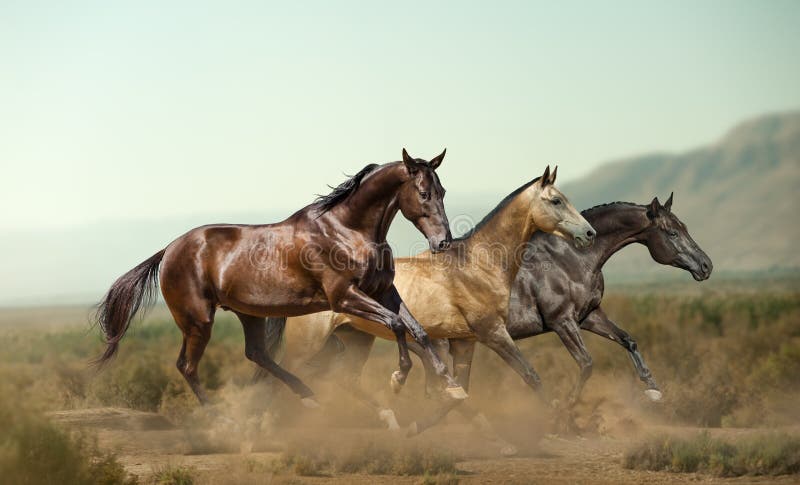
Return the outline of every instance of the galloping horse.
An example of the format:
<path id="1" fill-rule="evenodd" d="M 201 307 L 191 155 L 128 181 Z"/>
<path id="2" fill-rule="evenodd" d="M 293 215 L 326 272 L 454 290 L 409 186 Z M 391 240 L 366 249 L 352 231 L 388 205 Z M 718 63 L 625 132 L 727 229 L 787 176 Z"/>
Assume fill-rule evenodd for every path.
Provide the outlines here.
<path id="1" fill-rule="evenodd" d="M 285 383 L 310 407 L 318 406 L 311 390 L 299 379 L 279 366 L 268 354 L 265 344 L 268 333 L 267 316 L 301 315 L 330 309 L 355 315 L 383 326 L 396 337 L 400 355 L 398 375 L 404 379 L 411 366 L 405 336 L 407 330 L 427 352 L 430 363 L 446 382 L 446 390 L 452 398 L 462 399 L 467 396 L 448 373 L 425 332 L 406 307 L 393 283 L 394 267 L 392 252 L 386 240 L 387 231 L 398 210 L 427 237 L 432 253 L 447 250 L 452 240 L 443 204 L 444 190 L 435 171 L 444 159 L 445 151 L 429 162 L 410 157 L 404 148 L 402 161 L 368 166 L 326 195 L 279 223 L 260 225 L 209 225 L 193 229 L 118 279 L 99 305 L 96 320 L 106 335 L 107 348 L 97 363 L 104 363 L 112 357 L 137 311 L 152 301 L 157 277 L 167 306 L 184 336 L 176 365 L 202 404 L 209 402 L 198 378 L 198 365 L 211 335 L 215 312 L 218 307 L 235 312 L 244 327 L 246 357 Z"/>
<path id="2" fill-rule="evenodd" d="M 568 399 L 568 405 L 575 404 L 592 370 L 592 360 L 580 334 L 581 329 L 594 333 L 617 343 L 628 351 L 638 376 L 646 385 L 645 395 L 652 400 L 660 400 L 661 393 L 633 338 L 608 318 L 600 306 L 604 291 L 603 266 L 612 255 L 632 243 L 644 244 L 655 262 L 687 270 L 697 282 L 709 278 L 713 268 L 711 260 L 691 237 L 685 225 L 671 210 L 673 199 L 672 193 L 663 206 L 656 197 L 647 205 L 618 202 L 596 206 L 581 213 L 597 231 L 595 243 L 590 249 L 576 249 L 559 238 L 540 233 L 534 234 L 513 285 L 506 327 L 511 337 L 516 340 L 551 332 L 556 333 L 580 367 L 580 376 Z M 468 390 L 475 340 L 450 338 L 449 348 L 457 381 Z M 374 340 L 373 336 L 343 327 L 334 334 L 353 356 L 352 369 L 359 374 Z M 457 408 L 487 434 L 497 439 L 484 417 L 464 402 Z M 435 424 L 446 413 L 444 409 L 428 419 L 417 423 L 419 432 Z M 418 348 L 412 346 L 411 351 L 419 352 Z"/>
<path id="3" fill-rule="evenodd" d="M 594 229 L 553 185 L 557 174 L 548 167 L 543 176 L 527 183 L 508 196 L 468 234 L 456 240 L 448 251 L 435 254 L 423 253 L 412 258 L 397 258 L 396 286 L 415 315 L 421 315 L 427 333 L 434 338 L 464 337 L 475 338 L 487 344 L 518 372 L 531 387 L 539 389 L 539 377 L 528 364 L 506 330 L 506 322 L 511 285 L 520 265 L 527 243 L 534 231 L 540 230 L 573 240 L 576 245 L 582 247 L 590 245 L 594 237 Z M 285 355 L 282 364 L 288 369 L 295 369 L 317 353 L 337 326 L 347 323 L 368 333 L 389 339 L 396 337 L 357 315 L 325 312 L 289 319 L 285 323 Z M 394 426 L 396 422 L 387 410 L 379 410 L 379 416 Z M 398 391 L 404 380 L 395 375 L 394 390 Z"/>

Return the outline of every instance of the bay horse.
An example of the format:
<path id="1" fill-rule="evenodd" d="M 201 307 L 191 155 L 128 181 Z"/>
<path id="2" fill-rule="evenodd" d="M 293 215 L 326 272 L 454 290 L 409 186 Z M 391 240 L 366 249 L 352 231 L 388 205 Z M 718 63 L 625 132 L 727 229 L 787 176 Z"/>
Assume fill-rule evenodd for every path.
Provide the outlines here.
<path id="1" fill-rule="evenodd" d="M 524 358 L 508 333 L 506 323 L 511 286 L 521 263 L 527 242 L 535 231 L 544 231 L 572 241 L 579 247 L 591 245 L 595 231 L 554 185 L 557 171 L 547 167 L 543 175 L 523 185 L 507 197 L 466 235 L 453 241 L 449 250 L 435 254 L 426 252 L 411 258 L 397 258 L 395 284 L 414 315 L 420 316 L 427 334 L 434 338 L 476 338 L 489 346 L 514 368 L 533 389 L 539 390 L 541 380 Z M 276 318 L 276 325 L 284 325 L 284 357 L 281 363 L 288 369 L 296 369 L 317 353 L 337 326 L 347 324 L 374 335 L 389 339 L 397 336 L 354 314 L 324 312 L 317 314 L 291 318 L 282 322 Z M 378 415 L 394 428 L 396 422 L 390 410 L 380 409 Z M 404 377 L 394 375 L 392 388 L 397 392 L 405 381 Z M 347 386 L 358 392 L 356 384 Z M 281 338 L 277 332 L 272 338 Z"/>
<path id="2" fill-rule="evenodd" d="M 673 194 L 662 206 L 656 197 L 647 205 L 619 202 L 596 206 L 581 213 L 597 231 L 595 243 L 588 249 L 576 249 L 561 239 L 539 232 L 532 236 L 521 267 L 513 284 L 506 327 L 514 341 L 554 331 L 580 367 L 580 375 L 567 400 L 567 405 L 572 406 L 579 398 L 585 383 L 592 373 L 592 360 L 579 331 L 589 331 L 617 343 L 628 352 L 639 377 L 644 383 L 646 396 L 654 401 L 660 400 L 662 395 L 631 334 L 616 325 L 601 308 L 604 291 L 603 267 L 610 257 L 630 244 L 637 243 L 645 245 L 654 261 L 688 271 L 697 282 L 710 278 L 713 267 L 711 260 L 692 238 L 686 226 L 672 211 Z M 452 338 L 442 346 L 449 349 L 456 379 L 468 391 L 475 338 Z M 365 363 L 374 340 L 373 336 L 344 327 L 333 336 L 340 339 L 339 347 L 357 356 L 349 366 L 357 374 Z M 488 436 L 501 441 L 482 415 L 465 403 L 457 408 Z M 449 409 L 447 405 L 426 420 L 416 423 L 417 430 L 421 431 L 439 421 Z M 433 371 L 426 368 L 430 380 Z M 419 352 L 418 347 L 412 346 L 411 351 Z M 506 454 L 511 454 L 511 446 Z"/>
<path id="3" fill-rule="evenodd" d="M 198 365 L 209 341 L 217 307 L 235 312 L 244 328 L 246 357 L 290 387 L 309 408 L 318 406 L 309 387 L 274 361 L 267 352 L 268 316 L 301 315 L 330 309 L 355 315 L 385 327 L 396 337 L 399 351 L 399 370 L 394 373 L 404 379 L 411 367 L 405 335 L 411 333 L 444 381 L 449 396 L 458 400 L 466 397 L 433 348 L 428 336 L 406 307 L 393 283 L 395 273 L 391 249 L 386 240 L 388 229 L 398 210 L 425 235 L 434 254 L 448 249 L 452 239 L 443 203 L 445 192 L 435 171 L 444 159 L 446 151 L 429 161 L 413 158 L 403 149 L 403 161 L 369 165 L 330 192 L 279 223 L 258 225 L 215 224 L 194 228 L 116 280 L 99 305 L 95 318 L 105 335 L 107 349 L 97 361 L 99 365 L 111 359 L 137 311 L 152 302 L 158 282 L 168 308 L 184 336 L 176 366 L 202 404 L 209 403 L 198 377 Z"/>

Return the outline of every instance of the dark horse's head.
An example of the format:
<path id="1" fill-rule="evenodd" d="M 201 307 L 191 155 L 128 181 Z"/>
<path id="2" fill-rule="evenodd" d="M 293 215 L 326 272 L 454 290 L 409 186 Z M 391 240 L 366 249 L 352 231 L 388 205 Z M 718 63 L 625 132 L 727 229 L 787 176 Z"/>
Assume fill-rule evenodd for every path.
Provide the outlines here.
<path id="1" fill-rule="evenodd" d="M 658 263 L 677 267 L 690 272 L 696 281 L 707 280 L 711 274 L 713 267 L 711 260 L 690 236 L 684 223 L 677 218 L 671 211 L 673 197 L 672 193 L 666 203 L 662 205 L 656 196 L 647 207 L 647 216 L 651 221 L 651 225 L 643 232 L 646 238 L 644 242 L 648 248 L 652 258 Z"/>
<path id="2" fill-rule="evenodd" d="M 408 173 L 408 177 L 398 192 L 398 202 L 400 210 L 405 217 L 414 224 L 416 228 L 424 234 L 428 241 L 431 251 L 435 253 L 449 248 L 452 238 L 443 202 L 445 192 L 435 171 L 441 164 L 445 156 L 446 150 L 428 162 L 422 159 L 413 158 L 403 149 L 403 162 Z"/>

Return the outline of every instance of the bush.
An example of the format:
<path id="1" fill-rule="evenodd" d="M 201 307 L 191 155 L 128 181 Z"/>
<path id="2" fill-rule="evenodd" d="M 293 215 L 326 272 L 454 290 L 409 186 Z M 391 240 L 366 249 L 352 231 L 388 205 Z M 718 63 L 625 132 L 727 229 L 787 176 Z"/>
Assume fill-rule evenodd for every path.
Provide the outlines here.
<path id="1" fill-rule="evenodd" d="M 155 485 L 194 485 L 193 471 L 192 469 L 184 467 L 165 466 L 155 471 L 152 478 Z"/>
<path id="2" fill-rule="evenodd" d="M 128 474 L 113 454 L 100 452 L 95 443 L 83 435 L 73 434 L 60 428 L 38 415 L 32 414 L 8 403 L 0 402 L 0 429 L 4 430 L 0 438 L 0 475 L 5 483 L 16 483 L 32 485 L 59 483 L 72 484 L 133 485 L 138 483 L 136 478 Z"/>
<path id="3" fill-rule="evenodd" d="M 657 436 L 649 439 L 628 450 L 624 455 L 623 464 L 626 468 L 659 471 L 684 472 L 704 472 L 719 476 L 764 475 L 779 475 L 800 473 L 800 436 L 773 433 L 756 436 L 742 437 L 733 442 L 712 438 L 706 431 L 689 438 L 679 438 L 672 436 Z"/>

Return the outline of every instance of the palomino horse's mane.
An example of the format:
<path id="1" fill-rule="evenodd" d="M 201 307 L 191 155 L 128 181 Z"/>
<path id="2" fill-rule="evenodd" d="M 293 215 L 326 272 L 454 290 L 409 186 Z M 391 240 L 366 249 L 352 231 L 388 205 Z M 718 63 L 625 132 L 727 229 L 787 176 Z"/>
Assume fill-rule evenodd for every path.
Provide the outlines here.
<path id="1" fill-rule="evenodd" d="M 357 173 L 346 180 L 336 187 L 328 186 L 333 189 L 331 193 L 327 195 L 318 195 L 313 204 L 319 207 L 321 213 L 327 212 L 343 200 L 358 188 L 362 179 L 382 165 L 376 164 L 369 164 Z"/>
<path id="2" fill-rule="evenodd" d="M 464 234 L 453 239 L 454 242 L 459 241 L 463 241 L 469 238 L 482 228 L 486 224 L 501 210 L 506 206 L 518 195 L 540 179 L 542 177 L 536 177 L 536 178 L 528 182 L 517 189 L 507 196 L 478 223 Z"/>

